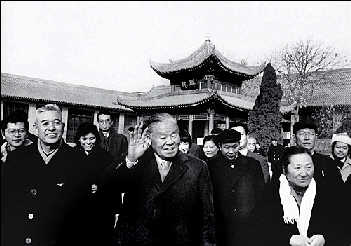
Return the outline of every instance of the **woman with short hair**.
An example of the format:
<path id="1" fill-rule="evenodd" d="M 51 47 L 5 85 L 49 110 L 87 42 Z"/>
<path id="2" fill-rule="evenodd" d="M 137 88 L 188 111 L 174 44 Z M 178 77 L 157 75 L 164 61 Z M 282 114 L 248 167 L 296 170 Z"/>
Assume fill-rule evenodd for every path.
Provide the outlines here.
<path id="1" fill-rule="evenodd" d="M 212 158 L 216 156 L 219 150 L 219 147 L 216 135 L 207 135 L 209 136 L 205 136 L 203 140 L 203 149 L 202 147 L 203 153 L 203 157 L 202 159 L 207 162 Z"/>
<path id="2" fill-rule="evenodd" d="M 85 170 L 81 170 L 83 182 L 86 188 L 86 192 L 84 208 L 85 219 L 87 219 L 85 225 L 87 228 L 87 233 L 90 237 L 89 243 L 92 245 L 110 245 L 112 242 L 114 222 L 114 215 L 118 212 L 121 201 L 121 197 L 116 188 L 108 177 L 108 173 L 113 165 L 113 160 L 109 153 L 100 147 L 100 140 L 98 131 L 96 126 L 90 123 L 83 123 L 78 128 L 75 138 L 76 145 L 75 149 L 83 154 Z"/>

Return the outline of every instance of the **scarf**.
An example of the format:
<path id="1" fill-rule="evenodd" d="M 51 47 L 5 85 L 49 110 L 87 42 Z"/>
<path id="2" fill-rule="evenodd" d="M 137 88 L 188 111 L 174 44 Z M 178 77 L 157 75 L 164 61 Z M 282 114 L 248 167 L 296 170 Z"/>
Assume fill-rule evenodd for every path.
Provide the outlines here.
<path id="1" fill-rule="evenodd" d="M 291 189 L 285 175 L 282 174 L 279 179 L 280 181 L 279 193 L 284 214 L 283 217 L 284 221 L 287 225 L 289 223 L 294 224 L 295 220 L 300 234 L 307 237 L 307 232 L 309 225 L 309 223 L 316 193 L 316 183 L 313 177 L 307 189 L 302 198 L 300 209 L 300 213 L 299 211 L 297 203 L 291 193 Z"/>

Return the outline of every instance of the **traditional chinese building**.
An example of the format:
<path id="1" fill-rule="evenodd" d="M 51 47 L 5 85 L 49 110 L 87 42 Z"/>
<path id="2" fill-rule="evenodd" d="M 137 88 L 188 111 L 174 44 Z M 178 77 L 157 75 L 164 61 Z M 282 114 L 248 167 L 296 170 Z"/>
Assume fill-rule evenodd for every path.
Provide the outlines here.
<path id="1" fill-rule="evenodd" d="M 84 122 L 94 123 L 97 126 L 97 113 L 102 110 L 110 112 L 114 121 L 113 129 L 117 132 L 127 134 L 127 128 L 136 124 L 136 118 L 135 114 L 132 110 L 116 104 L 116 97 L 122 95 L 127 98 L 129 96 L 134 97 L 139 93 L 127 93 L 73 84 L 35 78 L 24 76 L 5 73 L 1 73 L 1 120 L 6 119 L 13 111 L 20 110 L 28 114 L 29 131 L 35 135 L 34 125 L 36 109 L 41 106 L 48 103 L 56 103 L 62 110 L 63 121 L 65 125 L 63 136 L 68 143 L 73 143 L 76 132 L 79 125 Z"/>
<path id="2" fill-rule="evenodd" d="M 257 76 L 262 73 L 265 65 L 257 66 L 248 66 L 231 61 L 217 50 L 210 40 L 206 40 L 201 47 L 187 57 L 183 59 L 178 60 L 165 64 L 150 62 L 151 68 L 159 75 L 164 78 L 169 80 L 170 84 L 169 90 L 155 95 L 143 95 L 133 100 L 126 100 L 122 98 L 118 100 L 120 105 L 130 108 L 137 113 L 138 119 L 146 118 L 150 115 L 156 112 L 165 112 L 170 113 L 176 116 L 180 126 L 187 129 L 194 139 L 201 138 L 206 135 L 215 127 L 217 122 L 226 122 L 226 128 L 237 122 L 247 122 L 248 113 L 254 106 L 254 98 L 242 95 L 241 90 L 243 81 L 249 80 Z M 281 111 L 289 111 L 289 107 L 282 107 Z"/>

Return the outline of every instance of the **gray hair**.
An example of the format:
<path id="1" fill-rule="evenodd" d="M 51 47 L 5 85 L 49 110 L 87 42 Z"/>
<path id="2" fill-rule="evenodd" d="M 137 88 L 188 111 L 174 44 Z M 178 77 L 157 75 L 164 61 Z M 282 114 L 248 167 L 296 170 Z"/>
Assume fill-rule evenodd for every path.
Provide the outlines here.
<path id="1" fill-rule="evenodd" d="M 148 132 L 151 133 L 153 132 L 153 129 L 156 124 L 162 122 L 170 121 L 175 123 L 177 126 L 177 120 L 171 115 L 167 113 L 159 113 L 152 115 L 148 121 L 147 122 Z"/>
<path id="2" fill-rule="evenodd" d="M 40 114 L 44 112 L 50 111 L 54 111 L 58 113 L 62 116 L 62 112 L 60 108 L 55 104 L 46 104 L 46 105 L 39 107 L 36 111 L 36 115 L 38 116 Z"/>

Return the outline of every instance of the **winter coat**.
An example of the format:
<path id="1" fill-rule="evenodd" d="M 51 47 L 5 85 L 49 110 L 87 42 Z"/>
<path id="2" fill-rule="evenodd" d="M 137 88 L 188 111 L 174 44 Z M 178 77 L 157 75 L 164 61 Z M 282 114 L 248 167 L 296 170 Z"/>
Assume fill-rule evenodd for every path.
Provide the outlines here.
<path id="1" fill-rule="evenodd" d="M 116 171 L 116 178 L 122 181 L 122 190 L 126 193 L 124 197 L 124 201 L 117 225 L 117 236 L 119 245 L 127 246 L 130 245 L 187 245 L 191 246 L 204 245 L 214 245 L 214 217 L 212 193 L 212 187 L 209 176 L 207 165 L 202 161 L 194 157 L 178 152 L 172 162 L 170 170 L 162 184 L 156 160 L 151 147 L 139 160 L 135 167 L 128 169 L 124 161 Z"/>
<path id="2" fill-rule="evenodd" d="M 214 189 L 214 202 L 216 222 L 217 245 L 221 246 L 238 245 L 236 246 L 246 245 L 250 245 L 249 239 L 252 232 L 250 228 L 254 220 L 254 212 L 256 205 L 260 202 L 264 187 L 264 182 L 260 165 L 257 161 L 252 158 L 238 154 L 238 156 L 234 161 L 230 161 L 221 154 L 218 154 L 215 158 L 210 160 L 209 164 L 210 174 Z"/>
<path id="3" fill-rule="evenodd" d="M 341 214 L 342 210 L 346 209 L 345 204 L 341 197 L 335 191 L 333 195 L 322 185 L 317 183 L 316 194 L 307 233 L 308 237 L 319 234 L 324 236 L 326 246 L 346 246 L 347 237 L 351 237 L 343 225 L 345 223 L 344 218 Z M 279 194 L 279 181 L 275 181 L 266 189 L 263 202 L 257 214 L 257 224 L 255 225 L 257 233 L 255 237 L 257 241 L 255 245 L 290 246 L 289 242 L 292 235 L 299 235 L 296 223 L 292 224 L 283 222 L 283 208 Z"/>
<path id="4" fill-rule="evenodd" d="M 79 211 L 84 194 L 84 188 L 80 173 L 83 167 L 82 162 L 82 156 L 72 148 L 63 142 L 48 164 L 45 164 L 39 152 L 37 142 L 31 145 L 14 151 L 9 153 L 6 164 L 2 165 L 2 234 L 1 238 L 3 246 L 24 245 L 48 245 L 52 246 L 65 245 L 74 245 L 79 239 L 82 234 L 80 220 L 82 216 Z"/>

